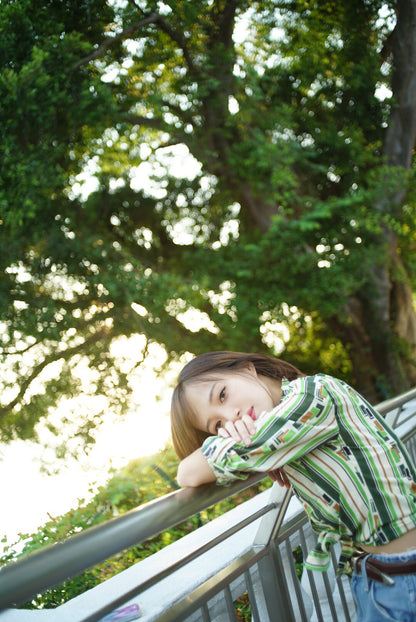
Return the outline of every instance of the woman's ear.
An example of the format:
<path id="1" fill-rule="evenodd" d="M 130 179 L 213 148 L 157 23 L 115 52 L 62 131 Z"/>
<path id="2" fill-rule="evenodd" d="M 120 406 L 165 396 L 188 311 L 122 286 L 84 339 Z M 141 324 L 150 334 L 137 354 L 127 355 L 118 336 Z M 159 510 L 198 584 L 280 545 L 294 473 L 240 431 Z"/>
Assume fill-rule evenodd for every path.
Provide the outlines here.
<path id="1" fill-rule="evenodd" d="M 245 362 L 241 364 L 241 368 L 248 371 L 253 377 L 257 377 L 257 372 L 254 363 L 251 361 L 245 361 Z"/>

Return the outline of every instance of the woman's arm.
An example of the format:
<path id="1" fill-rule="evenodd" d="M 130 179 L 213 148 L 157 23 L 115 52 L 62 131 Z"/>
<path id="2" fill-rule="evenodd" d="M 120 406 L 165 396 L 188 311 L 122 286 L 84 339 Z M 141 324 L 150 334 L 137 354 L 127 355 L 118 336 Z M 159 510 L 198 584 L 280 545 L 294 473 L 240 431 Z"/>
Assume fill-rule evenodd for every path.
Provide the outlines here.
<path id="1" fill-rule="evenodd" d="M 299 379 L 292 382 L 283 400 L 270 411 L 261 413 L 255 423 L 257 430 L 248 446 L 235 441 L 232 426 L 228 424 L 226 430 L 220 428 L 217 436 L 208 437 L 202 446 L 203 452 L 219 484 L 238 479 L 246 479 L 251 472 L 271 472 L 299 459 L 336 436 L 339 432 L 335 412 L 334 400 L 328 390 L 326 377 L 318 375 Z M 277 473 L 278 483 L 285 485 L 289 484 Z"/>
<path id="2" fill-rule="evenodd" d="M 177 482 L 182 487 L 196 487 L 203 484 L 212 482 L 216 480 L 214 473 L 200 448 L 186 458 L 180 462 L 177 474 Z M 270 478 L 281 486 L 289 489 L 291 485 L 283 469 L 277 469 L 267 473 Z"/>
<path id="3" fill-rule="evenodd" d="M 214 472 L 210 467 L 207 460 L 203 454 L 201 449 L 198 449 L 182 460 L 179 465 L 177 475 L 177 482 L 182 487 L 195 487 L 207 483 L 214 482 L 216 479 Z"/>

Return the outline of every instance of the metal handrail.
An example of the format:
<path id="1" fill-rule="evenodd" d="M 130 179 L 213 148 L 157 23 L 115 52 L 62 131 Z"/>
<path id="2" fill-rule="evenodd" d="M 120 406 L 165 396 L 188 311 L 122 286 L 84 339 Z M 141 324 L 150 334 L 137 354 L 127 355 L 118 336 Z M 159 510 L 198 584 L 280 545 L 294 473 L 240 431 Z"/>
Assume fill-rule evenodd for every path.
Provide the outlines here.
<path id="1" fill-rule="evenodd" d="M 195 488 L 184 488 L 152 501 L 98 526 L 92 527 L 61 542 L 54 544 L 0 569 L 0 610 L 23 603 L 46 589 L 53 587 L 93 566 L 130 547 L 138 544 L 171 528 L 203 510 L 260 482 L 266 475 L 256 473 L 248 478 L 226 487 L 219 487 L 214 484 L 209 484 Z"/>
<path id="2" fill-rule="evenodd" d="M 396 415 L 389 420 L 389 424 L 394 428 L 398 422 L 399 418 L 403 411 L 403 406 L 410 401 L 416 398 L 416 389 L 411 389 L 405 393 L 393 398 L 384 401 L 377 405 L 377 409 L 380 414 L 384 415 L 393 411 L 397 409 Z M 412 418 L 414 413 L 410 413 L 408 417 L 400 422 L 402 424 L 406 423 Z"/>
<path id="3" fill-rule="evenodd" d="M 416 387 L 406 392 L 395 397 L 386 400 L 381 402 L 375 406 L 376 410 L 383 415 L 390 411 L 400 407 L 411 400 L 416 399 Z"/>

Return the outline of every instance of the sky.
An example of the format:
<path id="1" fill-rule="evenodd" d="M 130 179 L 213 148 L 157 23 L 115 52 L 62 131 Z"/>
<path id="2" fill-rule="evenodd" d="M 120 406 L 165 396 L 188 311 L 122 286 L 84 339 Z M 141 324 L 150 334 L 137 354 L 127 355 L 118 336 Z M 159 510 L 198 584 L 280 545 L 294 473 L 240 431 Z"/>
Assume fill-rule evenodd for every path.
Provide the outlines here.
<path id="1" fill-rule="evenodd" d="M 52 517 L 59 516 L 78 504 L 78 499 L 89 498 L 97 486 L 107 482 L 109 467 L 119 468 L 134 458 L 154 454 L 168 442 L 170 435 L 170 424 L 169 419 L 171 386 L 180 368 L 172 368 L 164 375 L 155 375 L 154 368 L 160 367 L 166 356 L 163 348 L 154 344 L 150 353 L 149 364 L 135 371 L 131 380 L 133 387 L 131 411 L 120 420 L 109 412 L 107 419 L 98 432 L 95 445 L 89 454 L 77 459 L 69 458 L 56 464 L 52 438 L 43 438 L 50 446 L 45 447 L 30 441 L 17 440 L 7 445 L 0 443 L 0 499 L 2 510 L 0 516 L 0 541 L 5 535 L 9 545 L 16 541 L 19 533 L 31 533 Z M 49 469 L 58 466 L 57 474 L 49 475 L 41 469 L 45 462 Z M 132 350 L 136 351 L 137 344 L 133 343 Z M 126 342 L 119 345 L 125 350 Z M 0 552 L 5 544 L 0 542 Z M 80 395 L 80 405 L 84 401 Z"/>

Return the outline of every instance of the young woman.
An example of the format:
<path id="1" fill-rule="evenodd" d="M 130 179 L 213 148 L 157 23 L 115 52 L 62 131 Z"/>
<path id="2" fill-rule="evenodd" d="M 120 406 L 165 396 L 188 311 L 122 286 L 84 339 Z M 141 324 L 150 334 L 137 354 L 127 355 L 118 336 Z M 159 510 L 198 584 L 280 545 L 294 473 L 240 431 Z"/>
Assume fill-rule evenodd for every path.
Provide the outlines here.
<path id="1" fill-rule="evenodd" d="M 324 374 L 305 376 L 290 364 L 264 355 L 229 352 L 210 352 L 197 357 L 183 368 L 173 394 L 171 416 L 173 445 L 179 458 L 178 483 L 183 486 L 194 486 L 215 481 L 220 484 L 247 476 L 251 472 L 267 472 L 282 485 L 291 485 L 303 504 L 318 540 L 315 550 L 309 553 L 306 563 L 308 569 L 327 570 L 330 560 L 330 546 L 339 540 L 343 545 L 338 571 L 353 575 L 352 588 L 357 604 L 359 622 L 378 622 L 383 619 L 416 622 L 416 469 L 400 440 L 365 399 L 344 382 Z"/>

